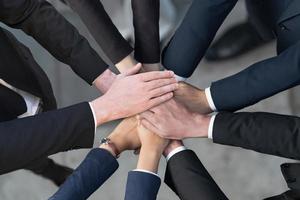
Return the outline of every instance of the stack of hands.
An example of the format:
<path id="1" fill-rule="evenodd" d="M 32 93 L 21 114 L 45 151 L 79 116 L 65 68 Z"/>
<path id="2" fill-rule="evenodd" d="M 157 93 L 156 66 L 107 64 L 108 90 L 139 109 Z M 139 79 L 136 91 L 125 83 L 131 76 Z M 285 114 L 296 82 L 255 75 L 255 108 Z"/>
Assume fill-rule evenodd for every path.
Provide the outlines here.
<path id="1" fill-rule="evenodd" d="M 136 66 L 119 75 L 107 74 L 102 75 L 102 79 L 110 80 L 111 84 L 107 84 L 108 89 L 102 86 L 102 90 L 105 94 L 101 97 L 91 102 L 97 121 L 97 125 L 120 118 L 130 117 L 122 121 L 108 137 L 112 145 L 101 144 L 100 148 L 107 149 L 113 156 L 118 157 L 124 150 L 134 150 L 140 152 L 139 161 L 137 165 L 137 170 L 144 170 L 156 173 L 161 155 L 167 156 L 173 150 L 183 145 L 181 140 L 185 138 L 196 137 L 207 137 L 210 118 L 210 116 L 203 115 L 212 112 L 206 99 L 204 91 L 183 82 L 178 83 L 173 72 L 169 71 L 156 71 L 136 74 L 142 70 L 142 64 L 137 64 Z"/>

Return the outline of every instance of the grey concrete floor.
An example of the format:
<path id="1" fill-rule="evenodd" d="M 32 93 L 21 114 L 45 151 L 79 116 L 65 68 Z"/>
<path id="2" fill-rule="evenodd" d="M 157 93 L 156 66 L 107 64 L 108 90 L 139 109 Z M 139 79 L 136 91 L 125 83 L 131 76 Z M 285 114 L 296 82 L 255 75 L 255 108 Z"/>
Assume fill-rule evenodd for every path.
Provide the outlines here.
<path id="1" fill-rule="evenodd" d="M 256 200 L 280 193 L 286 190 L 286 185 L 280 172 L 280 164 L 288 160 L 272 156 L 264 155 L 255 152 L 242 149 L 214 144 L 208 139 L 194 139 L 185 141 L 188 148 L 193 149 L 219 185 L 230 199 L 237 200 Z M 99 95 L 95 89 L 90 87 L 72 73 L 70 69 L 54 59 L 30 38 L 26 37 L 18 30 L 13 32 L 27 45 L 32 49 L 35 57 L 49 75 L 53 85 L 60 107 L 67 106 L 78 102 L 90 100 Z M 0 177 L 0 200 L 39 200 L 46 199 L 58 189 L 52 183 L 37 176 L 27 171 L 19 170 L 19 171 L 7 174 Z M 189 82 L 201 88 L 209 86 L 211 82 L 235 73 L 245 68 L 255 62 L 275 55 L 275 44 L 272 43 L 237 59 L 219 63 L 212 63 L 202 62 L 189 80 Z M 120 167 L 116 173 L 99 189 L 91 196 L 91 200 L 101 199 L 110 200 L 123 199 L 128 170 L 129 171 L 135 168 L 137 157 L 133 156 L 131 152 L 127 152 L 119 159 Z M 295 113 L 296 108 L 291 109 L 291 96 L 295 96 L 295 89 L 294 92 L 288 91 L 282 93 L 261 102 L 256 105 L 246 109 L 250 111 L 266 111 L 286 114 Z M 77 167 L 89 150 L 79 150 L 70 152 L 57 154 L 52 156 L 57 162 L 73 167 Z M 245 18 L 243 2 L 239 2 L 233 13 L 227 19 L 220 31 L 232 24 L 242 20 Z M 77 17 L 67 11 L 64 13 L 80 30 L 85 35 L 89 38 L 96 49 L 101 53 L 99 49 Z M 118 122 L 112 122 L 98 128 L 95 143 L 95 147 L 98 143 L 99 139 L 107 135 L 115 126 Z M 179 199 L 162 183 L 158 198 L 160 200 L 174 200 Z M 163 179 L 165 167 L 165 160 L 162 159 L 159 171 L 160 175 Z M 115 8 L 116 4 L 112 5 L 108 0 L 104 2 L 108 10 Z"/>

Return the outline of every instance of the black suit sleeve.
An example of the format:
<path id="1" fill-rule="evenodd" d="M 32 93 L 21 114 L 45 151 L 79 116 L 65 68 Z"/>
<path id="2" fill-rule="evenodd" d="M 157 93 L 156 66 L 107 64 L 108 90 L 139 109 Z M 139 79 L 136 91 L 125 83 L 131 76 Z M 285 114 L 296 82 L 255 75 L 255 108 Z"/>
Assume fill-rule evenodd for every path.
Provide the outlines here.
<path id="1" fill-rule="evenodd" d="M 36 40 L 55 57 L 59 60 L 71 66 L 74 72 L 90 84 L 104 71 L 108 68 L 107 64 L 102 60 L 84 37 L 80 35 L 76 28 L 69 23 L 51 4 L 43 0 L 0 0 L 0 20 L 9 26 L 21 29 Z"/>
<path id="2" fill-rule="evenodd" d="M 197 200 L 201 199 L 210 200 L 224 200 L 228 199 L 218 186 L 210 175 L 205 168 L 194 152 L 190 150 L 186 150 L 178 153 L 173 156 L 168 162 L 165 177 L 165 183 L 178 195 L 181 200 Z"/>
<path id="3" fill-rule="evenodd" d="M 0 175 L 15 170 L 20 169 L 38 159 L 44 157 L 63 151 L 80 148 L 89 148 L 93 146 L 95 128 L 93 115 L 88 103 L 83 103 L 58 110 L 46 112 L 35 116 L 0 123 Z"/>
<path id="4" fill-rule="evenodd" d="M 160 0 L 154 0 L 150 1 L 148 0 L 132 0 L 133 22 L 135 34 L 135 56 L 136 60 L 142 63 L 160 63 L 160 46 L 159 29 L 160 7 Z"/>
<path id="5" fill-rule="evenodd" d="M 217 114 L 213 127 L 213 141 L 216 143 L 240 147 L 253 150 L 259 152 L 294 159 L 300 159 L 300 118 L 298 117 L 267 113 L 257 112 L 259 113 L 234 113 L 222 112 Z"/>
<path id="6" fill-rule="evenodd" d="M 129 43 L 125 40 L 121 34 L 115 26 L 99 0 L 66 0 L 68 4 L 80 17 L 92 35 L 109 59 L 115 64 L 117 63 L 130 54 L 133 50 Z"/>

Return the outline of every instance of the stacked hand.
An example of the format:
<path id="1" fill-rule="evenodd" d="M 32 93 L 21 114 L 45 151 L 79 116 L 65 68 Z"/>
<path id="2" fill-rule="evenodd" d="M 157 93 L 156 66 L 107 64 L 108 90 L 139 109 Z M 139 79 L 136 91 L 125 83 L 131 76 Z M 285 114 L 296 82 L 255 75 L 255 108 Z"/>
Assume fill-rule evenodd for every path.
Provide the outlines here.
<path id="1" fill-rule="evenodd" d="M 132 116 L 136 114 L 140 113 L 152 107 L 160 104 L 172 98 L 173 96 L 173 91 L 177 89 L 178 84 L 174 77 L 174 73 L 169 71 L 159 72 L 149 72 L 145 73 L 137 74 L 141 68 L 140 63 L 125 73 L 118 75 L 115 79 L 107 92 L 101 97 L 91 102 L 92 106 L 94 109 L 97 121 L 97 125 L 110 121 L 121 118 Z"/>
<path id="2" fill-rule="evenodd" d="M 207 101 L 204 90 L 199 89 L 189 84 L 184 82 L 180 82 L 179 85 L 178 89 L 175 91 L 174 92 L 174 96 L 177 101 L 185 105 L 189 110 L 203 114 L 207 114 L 212 112 Z"/>

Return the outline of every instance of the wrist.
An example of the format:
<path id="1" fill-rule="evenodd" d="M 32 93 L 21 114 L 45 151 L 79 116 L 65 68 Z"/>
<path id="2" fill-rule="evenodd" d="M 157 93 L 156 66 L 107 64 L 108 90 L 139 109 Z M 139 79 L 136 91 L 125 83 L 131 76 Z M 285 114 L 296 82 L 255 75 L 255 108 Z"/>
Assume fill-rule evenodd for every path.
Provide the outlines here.
<path id="1" fill-rule="evenodd" d="M 93 83 L 94 86 L 104 94 L 105 93 L 106 93 L 114 81 L 116 77 L 116 73 L 115 75 L 110 69 L 106 69 L 102 74 L 97 77 Z"/>
<path id="2" fill-rule="evenodd" d="M 172 141 L 171 141 L 169 145 L 164 149 L 163 153 L 164 157 L 166 157 L 174 150 L 179 147 L 184 147 L 184 145 L 182 141 L 180 140 L 174 140 Z"/>
<path id="3" fill-rule="evenodd" d="M 119 73 L 123 73 L 125 72 L 129 69 L 136 65 L 137 63 L 137 61 L 130 55 L 127 56 L 114 66 L 116 66 L 116 68 L 121 72 Z"/>
<path id="4" fill-rule="evenodd" d="M 116 158 L 117 157 L 117 153 L 109 146 L 104 144 L 102 144 L 98 147 L 101 149 L 103 149 L 109 152 L 112 156 Z"/>
<path id="5" fill-rule="evenodd" d="M 202 114 L 208 114 L 213 112 L 213 111 L 210 106 L 208 100 L 208 98 L 207 98 L 205 90 L 199 90 L 198 95 L 198 97 L 200 105 L 202 105 L 204 108 L 204 113 Z"/>
<path id="6" fill-rule="evenodd" d="M 193 130 L 192 135 L 188 136 L 189 137 L 196 137 L 207 138 L 208 136 L 209 125 L 211 117 L 212 116 L 197 114 L 199 113 L 195 113 L 193 117 L 195 126 L 194 126 Z"/>
<path id="7" fill-rule="evenodd" d="M 90 102 L 90 104 L 92 107 L 94 111 L 96 119 L 96 126 L 98 126 L 102 124 L 112 120 L 111 117 L 112 119 L 111 113 L 109 109 L 110 107 L 107 105 L 107 101 L 104 100 L 103 97 L 100 97 Z"/>
<path id="8" fill-rule="evenodd" d="M 140 169 L 150 171 L 154 173 L 157 173 L 158 169 L 159 161 L 162 154 L 162 151 L 150 149 L 146 148 L 142 146 L 140 153 L 138 162 L 137 167 L 137 169 Z"/>

